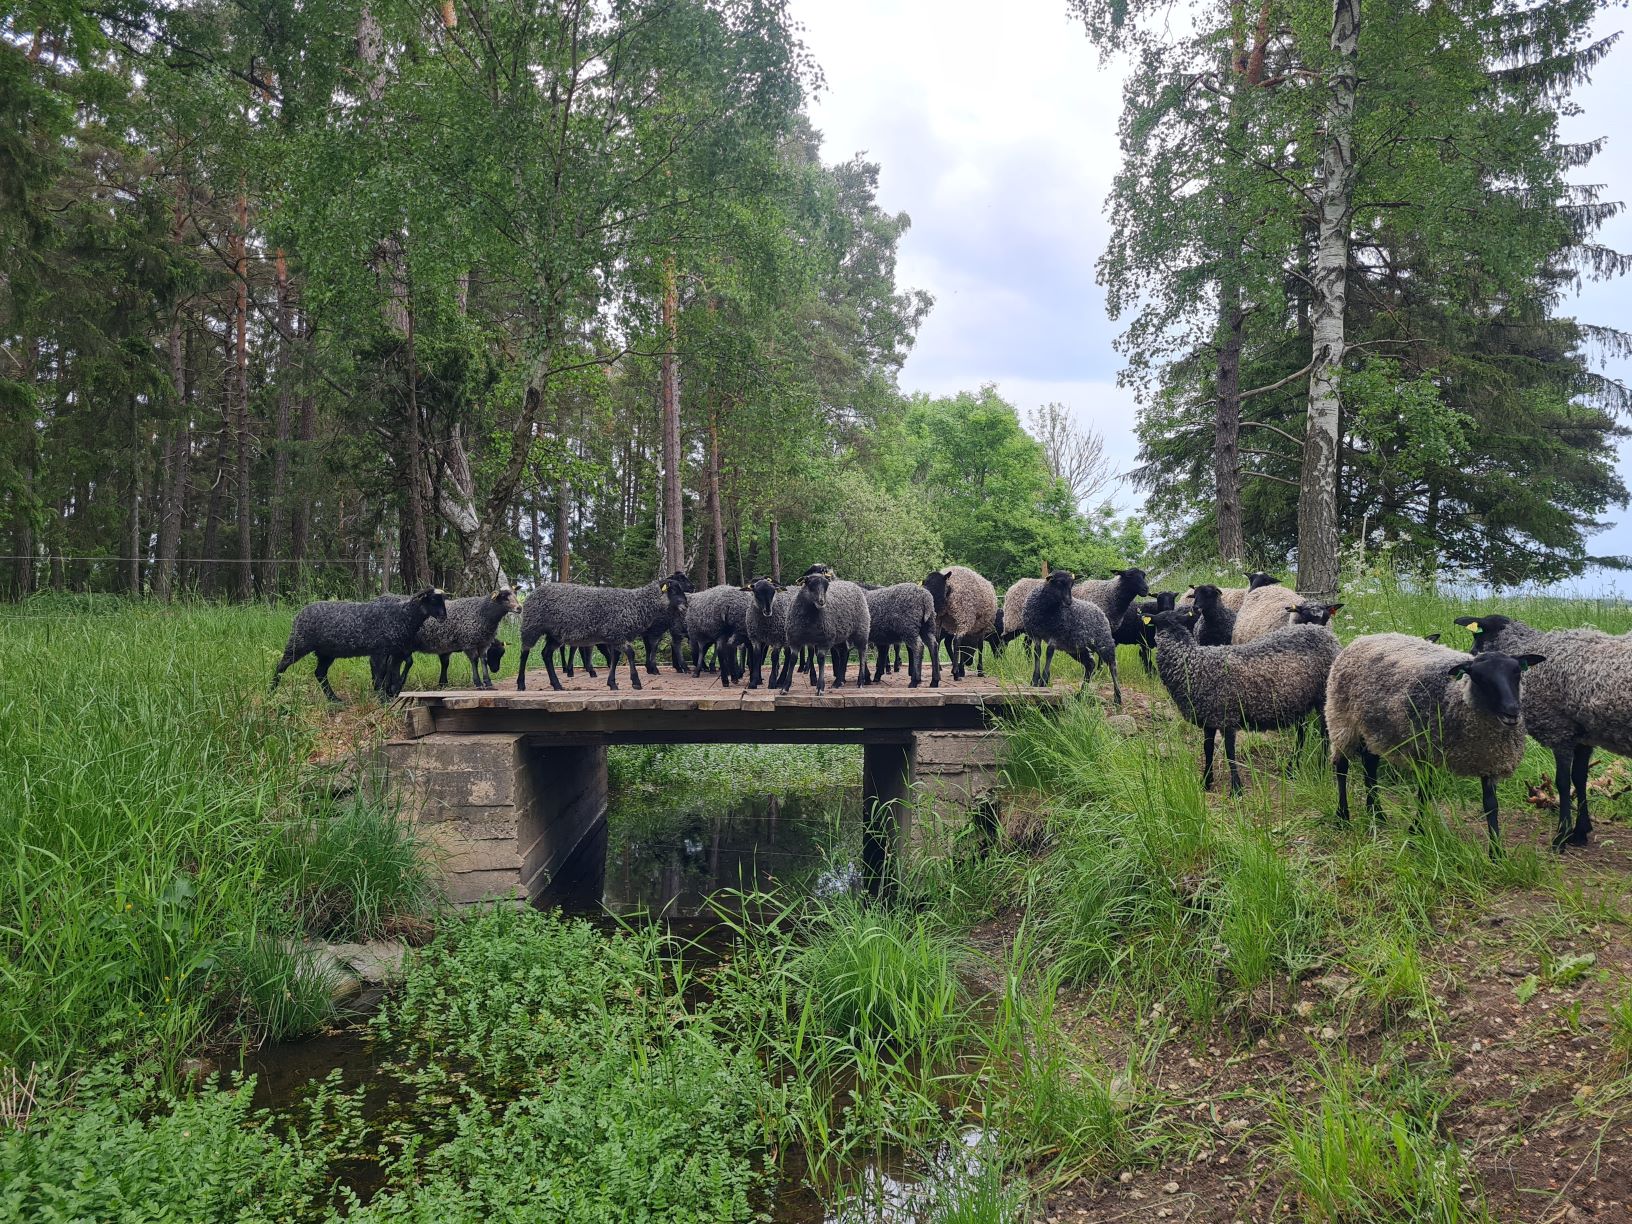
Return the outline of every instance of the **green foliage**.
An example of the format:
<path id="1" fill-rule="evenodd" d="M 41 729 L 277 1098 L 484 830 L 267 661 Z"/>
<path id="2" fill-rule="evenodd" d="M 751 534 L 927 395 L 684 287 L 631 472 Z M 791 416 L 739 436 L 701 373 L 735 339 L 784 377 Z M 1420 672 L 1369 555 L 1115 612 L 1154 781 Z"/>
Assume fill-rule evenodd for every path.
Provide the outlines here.
<path id="1" fill-rule="evenodd" d="M 789 525 L 784 538 L 784 579 L 801 572 L 808 565 L 824 559 L 844 578 L 887 585 L 899 582 L 919 582 L 948 555 L 938 527 L 937 514 L 920 499 L 883 489 L 853 468 L 808 478 L 801 483 L 805 513 Z"/>
<path id="2" fill-rule="evenodd" d="M 8 650 L 29 663 L 0 673 L 0 708 L 8 711 L 0 755 L 0 845 L 12 866 L 0 879 L 0 1055 L 22 1064 L 79 1062 L 92 1053 L 154 1052 L 167 1064 L 182 1058 L 216 1026 L 236 1021 L 283 1037 L 310 1026 L 321 1014 L 318 988 L 279 941 L 314 934 L 359 938 L 425 902 L 428 885 L 410 833 L 388 808 L 357 798 L 336 811 L 328 770 L 306 767 L 329 715 L 307 719 L 296 706 L 266 706 L 260 696 L 290 621 L 289 609 L 157 608 L 107 601 L 39 598 L 0 614 Z M 361 664 L 341 684 L 367 684 Z"/>
<path id="3" fill-rule="evenodd" d="M 1476 1179 L 1461 1148 L 1442 1134 L 1441 1116 L 1447 1102 L 1433 1084 L 1402 1063 L 1391 1076 L 1380 1076 L 1344 1059 L 1310 1068 L 1321 1089 L 1315 1103 L 1304 1108 L 1284 1098 L 1279 1107 L 1277 1151 L 1303 1217 L 1334 1224 L 1352 1220 L 1449 1223 L 1490 1218 L 1478 1199 L 1465 1203 L 1462 1187 Z"/>
<path id="4" fill-rule="evenodd" d="M 19 1129 L 0 1128 L 0 1219 L 22 1222 L 49 1219 L 212 1222 L 231 1220 L 251 1222 L 314 1218 L 329 1184 L 329 1163 L 340 1154 L 359 1123 L 353 1105 L 345 1098 L 322 1092 L 291 1134 L 251 1107 L 252 1084 L 180 1097 L 133 1081 L 114 1068 L 100 1066 L 71 1081 L 54 1079 L 42 1086 L 35 1115 Z"/>

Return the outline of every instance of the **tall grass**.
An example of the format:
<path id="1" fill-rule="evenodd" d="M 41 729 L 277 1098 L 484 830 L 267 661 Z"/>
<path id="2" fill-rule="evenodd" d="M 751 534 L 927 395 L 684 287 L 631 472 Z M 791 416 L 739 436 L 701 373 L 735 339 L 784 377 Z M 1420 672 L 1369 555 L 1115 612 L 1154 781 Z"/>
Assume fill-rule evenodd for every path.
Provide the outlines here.
<path id="1" fill-rule="evenodd" d="M 389 915 L 423 906 L 428 886 L 412 838 L 386 807 L 357 798 L 337 808 L 331 778 L 307 764 L 323 740 L 345 724 L 293 684 L 274 703 L 263 696 L 292 614 L 284 608 L 147 605 L 44 597 L 0 610 L 5 662 L 0 674 L 0 970 L 0 1059 L 61 1065 L 93 1055 L 152 1055 L 171 1065 L 233 1018 L 283 1036 L 310 1023 L 314 1009 L 299 958 L 273 946 L 309 935 L 361 936 L 376 932 Z M 298 1007 L 268 1007 L 281 978 Z M 366 686 L 365 664 L 341 682 L 356 691 Z"/>

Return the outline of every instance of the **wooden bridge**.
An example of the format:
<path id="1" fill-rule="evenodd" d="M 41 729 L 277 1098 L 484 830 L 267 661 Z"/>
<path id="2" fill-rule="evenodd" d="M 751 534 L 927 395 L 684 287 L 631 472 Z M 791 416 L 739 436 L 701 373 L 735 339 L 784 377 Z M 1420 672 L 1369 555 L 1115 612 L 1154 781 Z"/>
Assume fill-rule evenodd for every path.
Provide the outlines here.
<path id="1" fill-rule="evenodd" d="M 910 690 L 903 671 L 865 688 L 844 687 L 818 696 L 800 677 L 790 694 L 721 686 L 716 676 L 694 678 L 668 672 L 644 679 L 643 689 L 607 690 L 604 677 L 574 676 L 566 690 L 447 690 L 404 693 L 403 735 L 386 745 L 388 781 L 440 852 L 448 895 L 460 904 L 499 899 L 535 901 L 571 854 L 605 819 L 608 793 L 606 748 L 613 744 L 694 743 L 855 743 L 863 746 L 862 791 L 869 832 L 867 871 L 881 880 L 888 855 L 912 842 L 914 813 L 926 806 L 945 816 L 963 815 L 991 799 L 1000 763 L 993 720 L 1016 707 L 1057 704 L 1070 699 L 1072 688 L 1020 688 L 974 677 Z"/>

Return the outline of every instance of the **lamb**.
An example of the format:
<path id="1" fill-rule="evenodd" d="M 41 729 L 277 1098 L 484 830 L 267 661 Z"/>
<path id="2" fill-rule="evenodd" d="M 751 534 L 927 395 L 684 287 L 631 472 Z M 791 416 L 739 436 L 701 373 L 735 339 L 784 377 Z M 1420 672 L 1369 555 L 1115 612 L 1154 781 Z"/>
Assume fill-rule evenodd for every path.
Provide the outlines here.
<path id="1" fill-rule="evenodd" d="M 1521 702 L 1527 734 L 1553 753 L 1559 808 L 1558 827 L 1551 844 L 1555 850 L 1589 844 L 1592 826 L 1588 808 L 1587 776 L 1594 750 L 1599 747 L 1621 755 L 1632 755 L 1632 636 L 1613 636 L 1591 628 L 1542 632 L 1504 615 L 1457 618 L 1456 623 L 1472 630 L 1476 657 L 1492 650 L 1510 654 L 1533 651 L 1546 656 L 1547 661 L 1524 679 Z M 1577 810 L 1573 827 L 1570 818 L 1572 789 Z"/>
<path id="2" fill-rule="evenodd" d="M 750 646 L 750 669 L 749 688 L 757 688 L 764 684 L 763 665 L 768 654 L 771 662 L 770 688 L 781 687 L 783 669 L 791 673 L 793 653 L 786 645 L 786 616 L 793 594 L 790 590 L 778 587 L 772 579 L 761 576 L 750 585 L 751 600 L 747 615 L 747 629 Z"/>
<path id="3" fill-rule="evenodd" d="M 1230 645 L 1234 639 L 1237 616 L 1224 602 L 1222 589 L 1213 584 L 1201 584 L 1192 589 L 1192 600 L 1201 617 L 1196 634 L 1197 643 L 1204 646 L 1221 646 Z"/>
<path id="4" fill-rule="evenodd" d="M 493 689 L 491 671 L 498 663 L 487 663 L 487 658 L 502 660 L 503 646 L 497 640 L 498 628 L 504 617 L 520 608 L 510 589 L 504 588 L 487 595 L 447 601 L 445 620 L 428 620 L 420 627 L 415 642 L 415 652 L 439 655 L 440 661 L 439 688 L 447 685 L 449 660 L 454 653 L 464 653 L 472 666 L 472 687 Z M 400 672 L 387 676 L 387 684 L 396 692 L 400 692 L 412 663 L 410 656 L 401 662 Z M 389 669 L 389 661 L 385 655 L 374 655 L 377 687 L 380 669 Z M 381 600 L 401 599 L 394 596 L 382 596 Z M 481 669 L 487 667 L 485 677 Z"/>
<path id="5" fill-rule="evenodd" d="M 1325 714 L 1338 790 L 1337 818 L 1348 820 L 1347 772 L 1350 757 L 1359 754 L 1365 771 L 1368 814 L 1378 816 L 1377 771 L 1381 758 L 1401 764 L 1423 761 L 1462 776 L 1478 776 L 1493 854 L 1500 848 L 1495 780 L 1512 774 L 1522 758 L 1526 732 L 1521 707 L 1521 673 L 1545 660 L 1543 655 L 1490 652 L 1471 657 L 1415 636 L 1390 633 L 1358 637 L 1340 652 L 1328 680 Z M 1281 630 L 1268 641 L 1285 633 L 1314 631 L 1301 628 Z"/>
<path id="6" fill-rule="evenodd" d="M 946 569 L 932 572 L 923 580 L 922 586 L 929 591 L 934 601 L 937 637 L 947 642 L 953 678 L 961 681 L 966 673 L 966 654 L 959 649 L 966 643 L 970 645 L 977 662 L 977 674 L 984 675 L 980 647 L 996 626 L 997 602 L 995 590 L 990 582 L 972 569 L 954 564 Z"/>
<path id="7" fill-rule="evenodd" d="M 1232 794 L 1242 790 L 1235 745 L 1238 730 L 1274 730 L 1296 725 L 1301 750 L 1309 714 L 1319 714 L 1326 702 L 1327 675 L 1341 648 L 1334 634 L 1323 626 L 1290 626 L 1248 645 L 1203 646 L 1192 634 L 1181 609 L 1152 617 L 1157 634 L 1157 670 L 1165 687 L 1186 720 L 1202 729 L 1204 737 L 1203 788 L 1211 786 L 1216 733 L 1222 731 Z"/>
<path id="8" fill-rule="evenodd" d="M 661 674 L 657 659 L 658 648 L 665 633 L 669 635 L 673 670 L 679 673 L 685 673 L 681 642 L 688 636 L 685 610 L 673 611 L 666 620 L 648 630 L 644 637 L 647 674 L 654 676 Z M 695 586 L 683 571 L 676 571 L 668 576 L 668 581 L 683 590 L 689 597 L 695 590 Z"/>
<path id="9" fill-rule="evenodd" d="M 1291 623 L 1309 623 L 1324 624 L 1341 608 L 1341 604 L 1322 605 L 1303 601 L 1292 591 L 1277 583 L 1269 583 L 1251 589 L 1246 595 L 1236 616 L 1233 640 L 1234 644 L 1244 644 Z"/>
<path id="10" fill-rule="evenodd" d="M 1174 609 L 1177 605 L 1178 593 L 1173 591 L 1156 591 L 1152 602 L 1130 605 L 1113 629 L 1114 641 L 1119 645 L 1138 645 L 1140 660 L 1147 675 L 1153 671 L 1152 652 L 1155 644 L 1154 631 L 1145 619 L 1159 612 Z"/>
<path id="11" fill-rule="evenodd" d="M 1051 681 L 1051 665 L 1056 649 L 1064 650 L 1082 664 L 1084 671 L 1082 690 L 1086 689 L 1097 659 L 1105 662 L 1111 673 L 1115 705 L 1122 704 L 1116 661 L 1116 647 L 1109 619 L 1099 605 L 1072 597 L 1074 577 L 1070 571 L 1056 570 L 1027 600 L 1023 613 L 1023 630 L 1036 642 L 1047 646 L 1039 668 L 1035 654 L 1032 685 L 1047 686 Z"/>
<path id="12" fill-rule="evenodd" d="M 1266 572 L 1256 571 L 1247 574 L 1248 586 L 1240 588 L 1221 588 L 1223 606 L 1232 612 L 1238 614 L 1249 591 L 1280 582 L 1276 577 Z M 1188 595 L 1179 601 L 1179 606 L 1186 606 L 1192 599 Z"/>
<path id="13" fill-rule="evenodd" d="M 836 687 L 843 687 L 850 648 L 857 650 L 859 666 L 858 685 L 869 683 L 865 654 L 870 632 L 870 616 L 865 593 L 854 583 L 832 578 L 825 571 L 806 574 L 788 606 L 785 620 L 786 646 L 791 650 L 812 650 L 812 676 L 818 695 L 825 692 L 824 664 L 826 651 L 832 653 Z M 784 665 L 781 691 L 785 693 L 791 688 L 792 669 Z"/>
<path id="14" fill-rule="evenodd" d="M 563 689 L 555 670 L 555 654 L 558 646 L 589 647 L 605 643 L 610 649 L 613 661 L 608 670 L 608 689 L 617 690 L 617 657 L 621 651 L 627 654 L 632 686 L 641 689 L 632 643 L 686 608 L 687 594 L 685 587 L 666 578 L 636 588 L 593 587 L 569 583 L 544 583 L 524 603 L 521 628 L 522 652 L 518 668 L 517 689 L 524 692 L 526 667 L 531 650 L 541 637 L 545 640 L 544 660 L 553 690 Z"/>
<path id="15" fill-rule="evenodd" d="M 324 601 L 306 605 L 295 617 L 286 647 L 276 668 L 271 688 L 277 689 L 283 671 L 308 653 L 317 656 L 315 675 L 326 696 L 333 702 L 340 702 L 326 676 L 335 658 L 384 655 L 391 659 L 390 668 L 394 674 L 402 659 L 411 655 L 417 633 L 427 619 L 443 619 L 447 613 L 445 593 L 432 586 L 409 598 L 390 602 L 368 602 Z M 376 689 L 381 688 L 376 675 Z"/>
<path id="16" fill-rule="evenodd" d="M 870 622 L 869 640 L 878 650 L 877 668 L 872 678 L 873 683 L 879 683 L 885 670 L 887 651 L 899 644 L 905 645 L 908 655 L 909 688 L 921 685 L 923 650 L 927 648 L 932 667 L 931 687 L 938 687 L 942 678 L 934 603 L 932 594 L 919 584 L 902 583 L 865 592 Z"/>
<path id="17" fill-rule="evenodd" d="M 745 670 L 739 662 L 739 650 L 748 643 L 748 610 L 754 599 L 747 589 L 722 583 L 688 597 L 685 615 L 687 633 L 693 657 L 693 677 L 701 676 L 703 653 L 710 644 L 714 645 L 717 666 L 722 686 L 729 687 L 734 680 L 741 679 Z"/>

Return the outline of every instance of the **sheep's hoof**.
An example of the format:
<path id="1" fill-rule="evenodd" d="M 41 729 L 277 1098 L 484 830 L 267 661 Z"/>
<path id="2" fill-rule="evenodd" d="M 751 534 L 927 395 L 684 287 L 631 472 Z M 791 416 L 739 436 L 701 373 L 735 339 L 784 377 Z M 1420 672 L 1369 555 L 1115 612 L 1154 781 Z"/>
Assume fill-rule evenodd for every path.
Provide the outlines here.
<path id="1" fill-rule="evenodd" d="M 1566 845 L 1577 847 L 1591 846 L 1590 830 L 1577 827 L 1568 836 L 1565 840 Z"/>

